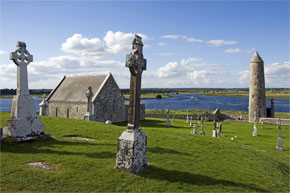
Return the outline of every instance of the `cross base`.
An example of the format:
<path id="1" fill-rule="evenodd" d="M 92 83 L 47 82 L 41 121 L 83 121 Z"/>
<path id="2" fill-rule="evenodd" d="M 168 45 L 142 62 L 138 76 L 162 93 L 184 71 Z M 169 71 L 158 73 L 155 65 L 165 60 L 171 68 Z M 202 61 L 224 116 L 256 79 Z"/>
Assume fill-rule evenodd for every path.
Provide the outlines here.
<path id="1" fill-rule="evenodd" d="M 278 137 L 278 141 L 277 144 L 276 149 L 281 150 L 283 150 L 282 139 L 283 138 Z"/>
<path id="2" fill-rule="evenodd" d="M 144 170 L 147 165 L 147 137 L 145 133 L 140 129 L 128 130 L 127 128 L 121 135 L 118 140 L 118 148 L 116 158 L 116 168 L 135 174 L 140 172 L 140 171 Z"/>

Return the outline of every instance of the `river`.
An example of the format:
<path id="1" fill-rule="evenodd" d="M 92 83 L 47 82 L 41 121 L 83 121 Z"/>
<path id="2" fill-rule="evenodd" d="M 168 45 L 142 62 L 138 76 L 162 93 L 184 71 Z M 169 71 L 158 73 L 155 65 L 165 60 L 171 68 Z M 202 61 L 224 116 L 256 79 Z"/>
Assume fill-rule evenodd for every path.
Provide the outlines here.
<path id="1" fill-rule="evenodd" d="M 214 110 L 218 107 L 220 110 L 243 111 L 248 111 L 248 97 L 233 97 L 211 96 L 206 96 L 199 94 L 183 94 L 179 95 L 174 95 L 170 98 L 158 99 L 151 99 L 141 100 L 141 103 L 145 103 L 146 109 L 150 110 L 159 109 L 182 110 L 191 109 L 210 110 Z M 274 99 L 275 107 L 275 112 L 290 112 L 290 99 Z M 11 105 L 12 99 L 0 99 L 0 112 L 11 112 Z M 39 107 L 38 104 L 43 100 L 40 98 L 34 98 L 35 106 L 37 111 L 39 111 Z M 270 107 L 270 99 L 267 99 L 267 107 Z"/>

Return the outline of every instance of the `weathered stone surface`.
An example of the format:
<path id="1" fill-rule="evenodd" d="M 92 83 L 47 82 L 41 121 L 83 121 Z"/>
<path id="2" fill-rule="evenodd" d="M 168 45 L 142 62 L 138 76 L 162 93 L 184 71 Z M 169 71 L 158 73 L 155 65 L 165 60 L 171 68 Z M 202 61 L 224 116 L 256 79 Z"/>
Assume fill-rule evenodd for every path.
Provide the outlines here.
<path id="1" fill-rule="evenodd" d="M 47 115 L 47 111 L 48 103 L 45 97 L 46 96 L 43 96 L 43 100 L 42 101 L 39 105 L 40 108 L 39 113 L 40 116 L 46 116 Z"/>
<path id="2" fill-rule="evenodd" d="M 257 119 L 258 119 L 262 117 L 266 117 L 266 102 L 265 89 L 264 68 L 264 62 L 257 52 L 255 52 L 250 62 L 250 74 L 249 99 L 249 122 L 254 122 L 254 112 L 256 112 Z"/>
<path id="3" fill-rule="evenodd" d="M 276 149 L 281 150 L 283 150 L 282 140 L 281 131 L 281 123 L 280 118 L 277 122 L 277 126 L 279 130 L 279 135 L 277 144 Z"/>
<path id="4" fill-rule="evenodd" d="M 118 143 L 118 148 L 116 158 L 116 168 L 121 169 L 127 171 L 131 173 L 137 173 L 141 171 L 146 167 L 147 163 L 147 137 L 144 132 L 140 128 L 140 105 L 141 83 L 141 78 L 143 70 L 146 70 L 146 60 L 143 56 L 143 47 L 142 38 L 136 34 L 132 44 L 132 50 L 130 54 L 126 58 L 126 65 L 129 69 L 131 74 L 130 81 L 130 92 L 128 125 L 126 129 L 119 138 Z"/>
<path id="5" fill-rule="evenodd" d="M 126 129 L 121 135 L 118 140 L 118 147 L 116 159 L 116 167 L 119 169 L 124 170 L 131 173 L 137 173 L 143 170 L 147 165 L 147 137 L 145 133 L 140 129 L 133 129 L 135 130 Z"/>
<path id="6" fill-rule="evenodd" d="M 197 134 L 196 125 L 197 124 L 194 124 L 193 128 L 194 129 L 190 132 L 195 135 Z"/>
<path id="7" fill-rule="evenodd" d="M 32 162 L 27 164 L 33 168 L 36 168 L 48 171 L 53 171 L 53 169 L 47 165 L 41 162 Z"/>
<path id="8" fill-rule="evenodd" d="M 77 140 L 86 141 L 95 141 L 95 139 L 82 137 L 76 136 L 67 136 L 63 138 L 68 139 Z"/>
<path id="9" fill-rule="evenodd" d="M 264 123 L 269 124 L 276 124 L 279 119 L 277 118 L 260 118 L 260 122 L 264 122 L 262 123 L 266 124 Z M 290 119 L 280 119 L 281 123 L 281 125 L 286 125 L 290 126 Z"/>
<path id="10" fill-rule="evenodd" d="M 41 139 L 51 137 L 44 134 L 44 126 L 41 122 L 41 118 L 36 116 L 36 111 L 33 98 L 29 94 L 28 85 L 27 70 L 27 66 L 33 59 L 32 55 L 26 50 L 26 44 L 23 42 L 18 42 L 17 45 L 18 49 L 10 54 L 10 59 L 14 61 L 17 66 L 17 94 L 13 98 L 12 102 L 11 115 L 11 119 L 6 121 L 6 126 L 4 129 L 4 134 L 7 135 L 12 136 L 16 141 L 20 142 Z"/>

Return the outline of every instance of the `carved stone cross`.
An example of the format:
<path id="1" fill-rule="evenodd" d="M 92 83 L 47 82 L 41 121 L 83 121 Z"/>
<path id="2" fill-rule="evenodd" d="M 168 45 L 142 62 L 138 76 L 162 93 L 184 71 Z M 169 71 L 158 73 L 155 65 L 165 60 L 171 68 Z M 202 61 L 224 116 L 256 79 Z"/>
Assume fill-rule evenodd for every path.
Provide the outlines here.
<path id="1" fill-rule="evenodd" d="M 88 92 L 87 90 L 86 94 L 88 101 L 87 108 L 87 112 L 91 113 L 90 114 L 91 116 L 92 112 L 92 101 L 91 100 L 93 95 L 92 91 L 92 87 L 90 85 L 88 88 Z"/>
<path id="2" fill-rule="evenodd" d="M 146 70 L 146 59 L 144 59 L 143 54 L 143 45 L 141 36 L 135 35 L 134 39 L 132 43 L 132 49 L 131 53 L 126 56 L 126 67 L 130 67 L 129 68 L 131 74 L 130 83 L 130 93 L 129 108 L 128 129 L 132 130 L 137 129 L 139 128 L 140 122 L 140 104 L 141 82 L 141 78 L 143 70 Z"/>
<path id="3" fill-rule="evenodd" d="M 18 41 L 16 45 L 17 47 L 17 49 L 13 52 L 10 53 L 10 60 L 14 60 L 13 61 L 17 66 L 17 93 L 18 95 L 22 94 L 27 95 L 29 94 L 28 86 L 27 69 L 27 65 L 31 62 L 33 61 L 33 57 L 28 51 L 26 48 L 26 44 L 23 42 Z"/>

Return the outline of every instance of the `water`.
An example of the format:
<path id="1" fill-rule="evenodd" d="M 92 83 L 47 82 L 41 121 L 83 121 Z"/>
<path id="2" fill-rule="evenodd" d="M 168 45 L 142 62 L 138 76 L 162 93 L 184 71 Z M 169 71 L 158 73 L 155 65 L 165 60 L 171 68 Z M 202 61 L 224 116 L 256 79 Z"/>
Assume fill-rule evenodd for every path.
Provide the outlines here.
<path id="1" fill-rule="evenodd" d="M 185 94 L 183 95 L 171 95 L 174 97 L 170 98 L 159 99 L 142 100 L 140 101 L 146 105 L 146 109 L 165 109 L 169 108 L 171 110 L 182 110 L 191 109 L 210 110 L 214 110 L 218 107 L 220 110 L 243 111 L 248 111 L 248 97 L 233 97 L 211 96 L 206 96 L 199 94 Z M 290 99 L 274 99 L 275 107 L 275 112 L 290 112 Z M 267 107 L 270 108 L 270 99 L 267 99 Z M 193 96 L 195 98 L 190 98 Z"/>
<path id="2" fill-rule="evenodd" d="M 144 103 L 146 105 L 146 109 L 165 109 L 169 108 L 171 110 L 180 110 L 193 109 L 210 110 L 214 110 L 218 107 L 220 110 L 243 111 L 248 111 L 248 97 L 232 97 L 210 96 L 206 96 L 199 94 L 185 94 L 183 95 L 171 95 L 174 97 L 169 98 L 159 99 L 155 99 L 141 100 L 141 103 Z M 275 112 L 290 112 L 290 99 L 274 99 L 275 107 Z M 11 105 L 12 99 L 0 99 L 0 107 L 1 112 L 11 112 Z M 39 103 L 43 100 L 40 98 L 34 98 L 35 106 L 37 111 L 39 111 Z M 267 107 L 270 107 L 270 99 L 267 99 Z M 195 98 L 191 98 L 192 95 Z"/>
<path id="3" fill-rule="evenodd" d="M 12 99 L 10 98 L 6 99 L 0 99 L 0 112 L 10 112 L 11 110 Z M 39 104 L 40 102 L 41 104 L 42 98 L 37 98 L 33 97 L 36 110 L 39 111 Z"/>

